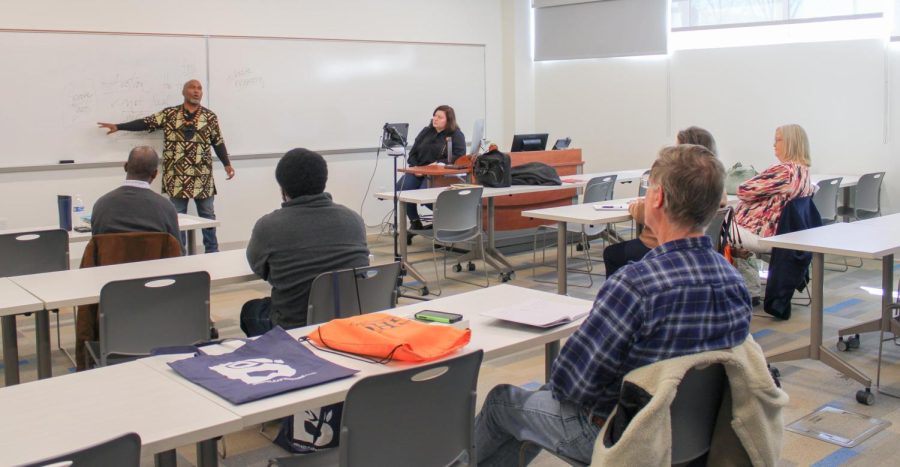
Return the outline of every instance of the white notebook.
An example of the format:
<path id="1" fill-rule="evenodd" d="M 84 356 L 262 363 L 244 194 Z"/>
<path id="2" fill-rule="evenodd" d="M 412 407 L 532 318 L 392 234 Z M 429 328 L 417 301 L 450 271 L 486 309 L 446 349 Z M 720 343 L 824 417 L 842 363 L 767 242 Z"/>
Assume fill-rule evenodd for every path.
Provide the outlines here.
<path id="1" fill-rule="evenodd" d="M 543 328 L 553 327 L 574 321 L 588 315 L 590 308 L 583 305 L 562 304 L 539 300 L 533 300 L 518 305 L 493 309 L 480 313 L 481 315 L 507 321 Z"/>

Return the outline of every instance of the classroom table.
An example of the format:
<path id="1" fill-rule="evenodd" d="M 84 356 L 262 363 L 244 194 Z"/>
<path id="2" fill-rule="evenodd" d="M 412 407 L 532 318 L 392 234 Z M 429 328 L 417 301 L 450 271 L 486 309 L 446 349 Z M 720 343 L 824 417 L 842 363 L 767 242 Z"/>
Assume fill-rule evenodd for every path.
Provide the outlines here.
<path id="1" fill-rule="evenodd" d="M 633 197 L 616 199 L 599 203 L 581 204 L 532 210 L 522 212 L 523 216 L 557 222 L 557 245 L 567 245 L 567 223 L 572 223 L 588 225 L 608 224 L 631 221 L 632 217 L 626 209 L 617 210 L 607 209 L 596 209 L 595 205 L 624 205 L 636 199 Z M 557 247 L 557 292 L 562 295 L 567 294 L 566 249 Z M 728 205 L 735 205 L 738 201 L 735 195 L 728 195 Z"/>
<path id="2" fill-rule="evenodd" d="M 38 371 L 39 378 L 51 377 L 50 356 L 49 318 L 46 310 L 98 303 L 101 288 L 108 282 L 138 278 L 178 274 L 199 271 L 207 271 L 210 275 L 212 287 L 251 281 L 259 278 L 250 268 L 246 258 L 246 249 L 241 249 L 200 255 L 195 255 L 105 266 L 11 277 L 10 280 L 36 297 L 43 303 L 43 309 L 37 315 L 45 315 L 44 319 L 36 320 Z"/>
<path id="3" fill-rule="evenodd" d="M 501 284 L 456 295 L 400 307 L 385 312 L 410 318 L 415 312 L 426 309 L 462 314 L 472 331 L 470 344 L 462 351 L 484 350 L 484 361 L 500 358 L 537 346 L 559 341 L 575 332 L 583 319 L 548 329 L 535 328 L 502 321 L 479 315 L 480 311 L 503 307 L 534 300 L 546 301 L 550 307 L 554 303 L 568 303 L 581 305 L 588 309 L 593 305 L 590 301 L 533 290 L 506 284 Z M 168 366 L 168 362 L 189 357 L 189 355 L 166 355 L 141 359 L 140 362 L 204 396 L 239 415 L 244 428 L 318 407 L 343 401 L 349 388 L 362 377 L 407 368 L 414 364 L 402 362 L 383 364 L 370 363 L 307 347 L 321 357 L 337 364 L 361 370 L 356 376 L 239 405 L 232 404 L 209 391 L 183 378 Z M 306 336 L 316 325 L 288 331 L 293 337 Z M 545 361 L 548 374 L 552 361 Z"/>
<path id="4" fill-rule="evenodd" d="M 217 227 L 222 223 L 217 220 L 208 219 L 186 214 L 179 213 L 178 218 L 179 230 L 187 232 L 187 253 L 192 255 L 197 254 L 197 243 L 196 239 L 197 231 L 201 229 Z M 40 227 L 21 228 L 0 230 L 0 235 L 4 234 L 57 229 L 59 226 L 38 226 Z M 68 232 L 70 243 L 88 242 L 91 237 L 91 232 L 78 232 L 73 230 Z"/>
<path id="5" fill-rule="evenodd" d="M 168 365 L 169 361 L 186 358 L 190 355 L 163 355 L 7 388 L 0 389 L 0 410 L 5 416 L 0 433 L 0 465 L 24 463 L 64 453 L 131 431 L 142 436 L 142 453 L 166 453 L 178 446 L 207 440 L 305 410 L 342 401 L 350 387 L 362 377 L 408 368 L 415 364 L 400 362 L 374 364 L 312 349 L 317 355 L 338 364 L 358 369 L 360 373 L 352 377 L 239 405 L 232 404 L 175 373 Z M 397 308 L 386 312 L 405 317 L 425 308 L 462 314 L 472 330 L 471 342 L 461 352 L 483 350 L 485 362 L 567 337 L 577 329 L 582 319 L 547 330 L 508 323 L 479 315 L 481 311 L 537 300 L 545 301 L 549 306 L 564 303 L 590 307 L 589 301 L 507 285 L 496 286 Z M 312 330 L 313 326 L 289 331 L 295 337 L 305 335 Z M 232 341 L 204 350 L 230 351 Z M 206 457 L 199 465 L 214 465 L 215 458 Z"/>
<path id="6" fill-rule="evenodd" d="M 509 196 L 517 194 L 577 188 L 583 188 L 591 178 L 612 175 L 617 175 L 617 182 L 626 183 L 640 178 L 645 171 L 644 169 L 627 170 L 573 175 L 562 177 L 572 182 L 564 182 L 560 185 L 550 186 L 517 185 L 501 188 L 484 188 L 482 197 L 487 200 L 487 243 L 484 261 L 500 273 L 502 283 L 510 280 L 514 271 L 510 262 L 495 246 L 494 211 L 494 198 L 501 196 Z M 402 191 L 397 193 L 398 204 L 397 208 L 399 213 L 404 213 L 408 203 L 412 203 L 417 205 L 434 203 L 441 192 L 450 189 L 447 187 L 441 187 L 416 190 Z M 407 247 L 407 229 L 405 218 L 400 217 L 402 220 L 397 227 L 399 252 L 403 266 L 407 273 L 423 284 L 423 296 L 428 291 L 426 279 L 408 262 Z M 393 200 L 394 192 L 379 192 L 374 195 L 377 199 L 386 200 Z M 474 259 L 478 249 L 473 249 L 470 255 L 460 260 Z"/>
<path id="7" fill-rule="evenodd" d="M 899 331 L 887 306 L 891 304 L 893 293 L 893 277 L 894 255 L 900 251 L 900 237 L 896 236 L 900 228 L 900 213 L 851 223 L 839 223 L 760 239 L 760 244 L 769 247 L 812 252 L 811 312 L 810 342 L 794 349 L 766 356 L 770 362 L 788 361 L 807 358 L 819 361 L 864 385 L 865 389 L 858 394 L 858 399 L 870 400 L 871 379 L 841 359 L 823 344 L 823 309 L 824 254 L 829 254 L 882 260 L 882 316 L 879 322 L 879 328 L 891 332 Z"/>
<path id="8" fill-rule="evenodd" d="M 33 312 L 38 312 L 44 309 L 42 301 L 35 297 L 7 278 L 0 278 L 0 322 L 2 322 L 3 357 L 4 363 L 5 382 L 7 386 L 19 383 L 19 376 L 16 319 L 17 314 Z"/>
<path id="9" fill-rule="evenodd" d="M 155 454 L 159 465 L 175 465 L 175 447 L 202 442 L 198 455 L 199 465 L 215 465 L 215 457 L 210 458 L 209 446 L 215 449 L 213 438 L 241 430 L 243 426 L 238 415 L 139 362 L 130 362 L 0 389 L 0 412 L 4 415 L 0 430 L 0 465 L 18 465 L 61 455 L 134 431 L 141 437 L 142 455 Z"/>

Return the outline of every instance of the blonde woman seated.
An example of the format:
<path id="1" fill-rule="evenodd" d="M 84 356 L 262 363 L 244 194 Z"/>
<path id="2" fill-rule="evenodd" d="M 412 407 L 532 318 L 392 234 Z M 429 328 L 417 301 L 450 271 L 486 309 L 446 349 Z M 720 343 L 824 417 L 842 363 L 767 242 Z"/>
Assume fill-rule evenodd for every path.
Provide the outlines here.
<path id="1" fill-rule="evenodd" d="M 644 218 L 644 202 L 642 198 L 629 203 L 629 212 L 636 223 L 643 225 L 641 233 L 637 239 L 627 241 L 607 246 L 603 251 L 603 256 L 606 273 L 606 277 L 610 276 L 622 267 L 631 262 L 638 261 L 652 249 L 658 247 L 658 240 L 651 228 L 645 225 Z M 714 155 L 718 155 L 715 139 L 709 131 L 699 127 L 692 126 L 678 132 L 676 140 L 677 145 L 685 144 L 700 145 L 710 150 Z M 720 206 L 725 206 L 727 202 L 727 194 L 723 193 L 723 198 Z M 644 178 L 641 185 L 645 183 Z"/>
<path id="2" fill-rule="evenodd" d="M 788 202 L 798 197 L 812 196 L 814 192 L 810 179 L 809 170 L 811 163 L 808 138 L 803 128 L 795 123 L 776 128 L 775 134 L 774 151 L 779 163 L 770 167 L 763 172 L 741 184 L 738 188 L 737 195 L 740 201 L 735 213 L 734 219 L 744 248 L 755 253 L 770 253 L 771 249 L 759 245 L 759 239 L 774 235 L 784 208 Z"/>

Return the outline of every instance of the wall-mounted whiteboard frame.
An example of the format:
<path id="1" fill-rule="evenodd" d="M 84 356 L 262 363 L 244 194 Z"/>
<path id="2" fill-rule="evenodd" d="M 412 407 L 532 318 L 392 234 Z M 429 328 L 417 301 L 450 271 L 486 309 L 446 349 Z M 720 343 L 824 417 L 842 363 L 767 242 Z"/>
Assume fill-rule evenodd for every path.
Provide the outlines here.
<path id="1" fill-rule="evenodd" d="M 274 157 L 295 146 L 304 145 L 325 154 L 373 152 L 384 121 L 408 121 L 415 131 L 427 124 L 433 107 L 445 103 L 455 106 L 462 131 L 470 131 L 474 121 L 487 115 L 484 44 L 404 42 L 286 37 L 191 35 L 76 31 L 16 30 L 0 30 L 0 58 L 18 57 L 17 66 L 5 66 L 0 73 L 0 89 L 23 89 L 23 93 L 0 92 L 0 99 L 17 105 L 22 111 L 6 113 L 0 120 L 13 136 L 7 140 L 7 156 L 0 156 L 0 172 L 13 172 L 105 167 L 121 164 L 129 148 L 140 143 L 162 148 L 162 134 L 120 133 L 109 136 L 95 126 L 97 121 L 126 122 L 181 102 L 180 85 L 188 79 L 199 78 L 207 88 L 203 103 L 219 115 L 226 141 L 234 159 Z M 241 78 L 226 71 L 231 65 L 237 73 L 248 68 L 220 54 L 221 65 L 214 61 L 216 47 L 223 44 L 248 50 L 262 76 L 270 84 L 299 65 L 289 61 L 282 70 L 271 68 L 281 60 L 251 49 L 275 43 L 289 50 L 303 49 L 316 60 L 317 92 L 304 94 L 283 88 L 280 96 L 257 92 L 255 108 L 227 91 Z M 257 116 L 275 108 L 269 122 L 283 122 L 293 117 L 303 137 L 295 138 L 289 125 L 267 125 Z M 353 73 L 377 73 L 380 65 L 394 78 L 382 79 L 353 80 Z M 322 81 L 328 72 L 341 69 L 351 70 L 343 90 L 336 79 Z M 310 109 L 334 109 L 327 117 Z M 43 116 L 49 109 L 56 109 L 52 122 Z M 110 91 L 110 82 L 119 83 L 120 93 Z M 74 159 L 76 164 L 57 165 L 61 159 Z M 293 106 L 300 102 L 317 104 L 303 108 Z M 36 84 L 41 90 L 35 95 L 28 91 Z M 15 78 L 14 70 L 31 69 Z M 29 50 L 28 54 L 12 52 L 20 48 Z M 145 91 L 129 91 L 129 84 Z M 365 64 L 356 59 L 374 57 Z M 267 128 L 280 130 L 266 134 Z"/>

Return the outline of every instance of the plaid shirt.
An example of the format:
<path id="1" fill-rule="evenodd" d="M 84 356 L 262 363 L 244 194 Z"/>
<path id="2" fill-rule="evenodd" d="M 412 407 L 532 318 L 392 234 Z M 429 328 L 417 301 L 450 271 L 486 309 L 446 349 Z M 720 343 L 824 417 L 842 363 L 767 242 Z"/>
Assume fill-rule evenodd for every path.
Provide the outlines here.
<path id="1" fill-rule="evenodd" d="M 607 418 L 618 400 L 623 376 L 631 370 L 663 359 L 736 346 L 748 336 L 751 316 L 750 296 L 738 271 L 712 249 L 710 239 L 704 236 L 674 240 L 651 250 L 641 261 L 624 266 L 601 286 L 591 312 L 582 325 L 566 343 L 553 365 L 550 383 L 555 398 L 579 404 L 596 416 Z"/>

